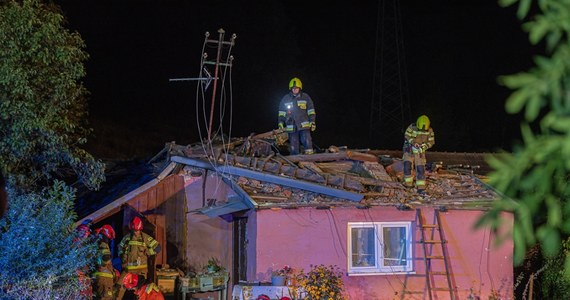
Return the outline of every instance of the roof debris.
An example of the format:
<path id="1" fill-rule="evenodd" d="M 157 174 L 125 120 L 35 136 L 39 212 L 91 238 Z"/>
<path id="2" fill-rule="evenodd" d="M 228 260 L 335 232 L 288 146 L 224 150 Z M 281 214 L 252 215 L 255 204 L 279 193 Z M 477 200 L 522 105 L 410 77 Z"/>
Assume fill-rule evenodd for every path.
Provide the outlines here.
<path id="1" fill-rule="evenodd" d="M 168 157 L 177 156 L 208 161 L 218 166 L 226 165 L 304 182 L 308 182 L 330 188 L 359 193 L 364 197 L 359 201 L 348 201 L 333 194 L 325 195 L 316 190 L 311 191 L 285 185 L 275 181 L 265 181 L 261 178 L 250 178 L 245 174 L 235 174 L 230 177 L 257 203 L 258 208 L 336 207 L 352 207 L 432 205 L 461 208 L 485 209 L 499 196 L 485 183 L 486 177 L 475 172 L 488 169 L 483 159 L 483 154 L 463 154 L 467 157 L 476 157 L 476 162 L 461 158 L 456 154 L 451 154 L 453 165 L 445 166 L 446 154 L 441 152 L 427 152 L 428 164 L 426 174 L 427 178 L 426 195 L 419 195 L 415 190 L 402 186 L 403 170 L 401 152 L 364 149 L 349 149 L 345 146 L 331 146 L 322 153 L 307 155 L 284 156 L 279 152 L 284 140 L 282 131 L 271 132 L 235 139 L 225 145 L 213 146 L 207 152 L 202 144 L 183 146 L 168 143 Z M 431 160 L 432 155 L 438 160 Z M 481 169 L 480 164 L 485 164 Z"/>

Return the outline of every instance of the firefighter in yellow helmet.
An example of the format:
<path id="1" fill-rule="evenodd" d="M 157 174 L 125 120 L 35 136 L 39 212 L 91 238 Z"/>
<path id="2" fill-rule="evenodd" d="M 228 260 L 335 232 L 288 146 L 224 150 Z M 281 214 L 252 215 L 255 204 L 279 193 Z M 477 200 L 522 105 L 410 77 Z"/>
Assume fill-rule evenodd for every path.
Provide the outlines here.
<path id="1" fill-rule="evenodd" d="M 300 153 L 299 142 L 303 145 L 305 154 L 314 154 L 312 142 L 311 132 L 316 130 L 316 115 L 312 99 L 308 94 L 302 91 L 303 87 L 300 79 L 295 77 L 290 80 L 289 85 L 289 92 L 280 100 L 278 115 L 278 125 L 280 129 L 284 129 L 288 134 L 290 146 L 290 154 L 295 155 Z"/>
<path id="2" fill-rule="evenodd" d="M 426 151 L 432 147 L 435 143 L 435 138 L 433 129 L 430 126 L 430 119 L 425 115 L 421 115 L 415 123 L 410 124 L 405 132 L 405 138 L 403 148 L 404 174 L 404 185 L 407 187 L 413 187 L 414 178 L 412 174 L 412 169 L 415 165 L 416 177 L 416 182 L 415 182 L 418 193 L 424 194 L 426 183 L 425 179 Z"/>

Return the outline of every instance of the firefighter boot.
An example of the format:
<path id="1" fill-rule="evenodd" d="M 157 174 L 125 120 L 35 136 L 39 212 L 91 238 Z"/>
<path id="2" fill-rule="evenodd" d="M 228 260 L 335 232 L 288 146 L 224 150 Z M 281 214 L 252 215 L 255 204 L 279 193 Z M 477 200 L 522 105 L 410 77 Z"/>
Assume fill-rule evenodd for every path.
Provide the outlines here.
<path id="1" fill-rule="evenodd" d="M 425 195 L 426 180 L 425 179 L 425 166 L 423 165 L 418 165 L 416 168 L 417 171 L 416 176 L 416 185 L 418 194 L 423 195 Z"/>
<path id="2" fill-rule="evenodd" d="M 413 177 L 411 173 L 412 163 L 409 161 L 405 161 L 403 162 L 404 166 L 404 180 L 403 185 L 406 187 L 413 187 Z"/>

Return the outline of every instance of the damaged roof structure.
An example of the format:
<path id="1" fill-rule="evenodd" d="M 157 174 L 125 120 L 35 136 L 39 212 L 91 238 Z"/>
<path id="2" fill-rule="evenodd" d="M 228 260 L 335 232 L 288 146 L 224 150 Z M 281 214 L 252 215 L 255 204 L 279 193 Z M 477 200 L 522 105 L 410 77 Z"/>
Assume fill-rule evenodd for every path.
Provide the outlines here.
<path id="1" fill-rule="evenodd" d="M 493 250 L 490 245 L 494 237 L 489 229 L 474 231 L 473 225 L 499 196 L 486 182 L 487 167 L 482 153 L 427 152 L 426 195 L 418 194 L 415 188 L 407 188 L 402 185 L 403 165 L 400 152 L 332 146 L 314 155 L 284 155 L 286 135 L 277 130 L 257 135 L 188 145 L 169 143 L 141 169 L 145 176 L 124 176 L 125 180 L 138 183 L 130 188 L 107 189 L 95 196 L 79 198 L 79 203 L 90 208 L 81 210 L 81 220 L 90 219 L 97 223 L 110 222 L 126 230 L 130 216 L 141 215 L 150 223 L 160 243 L 170 245 L 157 261 L 189 270 L 215 255 L 230 272 L 229 287 L 242 281 L 253 282 L 268 281 L 273 270 L 285 264 L 301 270 L 317 264 L 337 265 L 347 272 L 343 278 L 350 299 L 393 299 L 396 294 L 401 299 L 415 299 L 413 293 L 433 294 L 443 291 L 435 286 L 448 285 L 445 298 L 467 298 L 475 289 L 481 298 L 496 292 L 507 297 L 512 296 L 512 242 Z M 440 235 L 439 248 L 427 250 L 424 227 L 431 228 L 430 239 L 432 244 L 436 230 Z M 447 275 L 435 280 L 429 273 L 433 272 Z M 442 260 L 449 264 L 443 271 L 433 271 L 443 267 Z M 512 224 L 512 216 L 505 216 L 506 224 Z M 374 238 L 368 235 L 369 230 L 374 230 Z"/>
<path id="2" fill-rule="evenodd" d="M 426 195 L 420 195 L 413 189 L 406 188 L 402 185 L 403 167 L 400 151 L 387 151 L 330 146 L 324 153 L 305 155 L 285 156 L 280 154 L 276 146 L 266 139 L 269 137 L 276 141 L 285 138 L 278 131 L 242 138 L 237 138 L 226 146 L 212 147 L 209 151 L 201 144 L 182 146 L 171 143 L 166 145 L 166 150 L 171 161 L 187 165 L 190 173 L 193 167 L 201 168 L 206 167 L 232 179 L 255 203 L 255 208 L 287 208 L 309 206 L 356 206 L 360 207 L 379 206 L 399 206 L 436 205 L 459 208 L 487 208 L 497 196 L 493 189 L 485 183 L 486 177 L 483 173 L 489 169 L 483 158 L 484 154 L 469 154 L 438 152 L 428 152 L 427 178 Z M 447 164 L 447 159 L 453 163 Z M 435 161 L 432 156 L 440 160 Z"/>

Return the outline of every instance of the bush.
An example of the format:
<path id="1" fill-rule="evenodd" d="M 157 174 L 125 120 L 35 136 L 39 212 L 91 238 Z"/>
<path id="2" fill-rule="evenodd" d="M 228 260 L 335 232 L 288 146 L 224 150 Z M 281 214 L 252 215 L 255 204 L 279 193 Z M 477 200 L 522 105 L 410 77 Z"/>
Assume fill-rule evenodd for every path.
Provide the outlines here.
<path id="1" fill-rule="evenodd" d="M 10 200 L 10 208 L 6 216 L 0 220 L 0 279 L 0 299 L 78 299 L 81 288 L 78 278 L 77 270 L 88 268 L 97 253 L 97 245 L 90 238 L 80 245 L 73 241 L 76 237 L 74 229 L 74 190 L 58 180 L 53 186 L 39 194 L 16 194 L 12 189 L 8 188 Z"/>
<path id="2" fill-rule="evenodd" d="M 570 299 L 570 276 L 564 267 L 566 258 L 570 252 L 570 238 L 569 238 L 562 242 L 562 248 L 560 252 L 557 256 L 546 261 L 546 267 L 542 279 L 542 286 L 541 286 L 544 299 Z"/>

